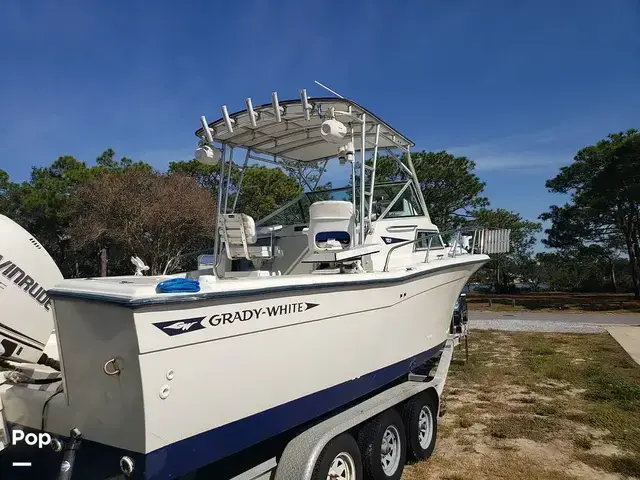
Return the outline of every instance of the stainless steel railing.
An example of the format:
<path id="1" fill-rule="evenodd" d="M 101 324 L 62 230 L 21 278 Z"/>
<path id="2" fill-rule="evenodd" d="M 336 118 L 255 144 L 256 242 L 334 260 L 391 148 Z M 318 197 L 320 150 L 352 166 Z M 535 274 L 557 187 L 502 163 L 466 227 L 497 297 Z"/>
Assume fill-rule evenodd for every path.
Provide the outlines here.
<path id="1" fill-rule="evenodd" d="M 441 232 L 434 232 L 415 239 L 400 243 L 391 247 L 387 253 L 386 259 L 383 271 L 387 273 L 392 252 L 399 248 L 421 242 L 427 241 L 427 246 L 425 256 L 423 263 L 428 263 L 432 240 L 435 237 L 440 237 L 444 235 L 452 235 L 452 243 L 450 246 L 449 257 L 456 257 L 459 248 L 463 248 L 468 254 L 472 254 L 476 252 L 479 254 L 488 253 L 508 253 L 510 241 L 510 229 L 490 229 L 482 227 L 472 226 L 468 226 Z M 462 234 L 468 232 L 473 232 L 471 240 L 469 244 L 468 249 L 462 246 Z"/>

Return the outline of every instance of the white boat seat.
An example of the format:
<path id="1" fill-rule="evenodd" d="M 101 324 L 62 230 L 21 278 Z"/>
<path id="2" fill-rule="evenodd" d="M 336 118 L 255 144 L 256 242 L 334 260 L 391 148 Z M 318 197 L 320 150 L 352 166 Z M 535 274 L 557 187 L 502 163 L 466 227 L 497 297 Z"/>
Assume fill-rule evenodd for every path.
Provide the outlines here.
<path id="1" fill-rule="evenodd" d="M 258 235 L 269 235 L 283 226 L 263 227 L 257 229 L 254 220 L 250 215 L 239 213 L 221 215 L 220 224 L 220 233 L 223 239 L 228 258 L 232 260 L 243 258 L 248 260 L 257 259 L 269 259 L 273 257 L 275 253 L 281 253 L 279 249 L 273 249 L 273 243 L 270 245 L 254 245 L 258 239 Z"/>
<path id="2" fill-rule="evenodd" d="M 344 201 L 320 201 L 312 204 L 309 208 L 309 225 L 307 233 L 310 253 L 314 253 L 349 248 L 353 243 L 352 235 L 355 230 L 355 217 L 352 203 Z"/>

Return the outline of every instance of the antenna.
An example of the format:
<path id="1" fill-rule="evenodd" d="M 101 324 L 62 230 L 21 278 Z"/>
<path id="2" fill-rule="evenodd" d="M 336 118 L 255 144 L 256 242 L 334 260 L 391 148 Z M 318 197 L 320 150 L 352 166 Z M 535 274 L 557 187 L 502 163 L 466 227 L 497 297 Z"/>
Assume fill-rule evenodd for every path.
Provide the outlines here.
<path id="1" fill-rule="evenodd" d="M 344 97 L 326 86 L 319 82 L 315 80 L 314 79 L 314 83 L 315 83 L 326 90 L 333 94 L 342 99 L 344 99 Z"/>

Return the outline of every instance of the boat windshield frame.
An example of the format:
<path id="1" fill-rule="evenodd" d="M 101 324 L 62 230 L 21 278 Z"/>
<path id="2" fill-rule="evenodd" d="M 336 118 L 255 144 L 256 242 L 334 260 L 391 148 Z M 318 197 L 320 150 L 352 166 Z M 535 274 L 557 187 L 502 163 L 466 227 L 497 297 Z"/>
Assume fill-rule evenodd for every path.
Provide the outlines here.
<path id="1" fill-rule="evenodd" d="M 271 226 L 280 225 L 287 226 L 292 225 L 307 224 L 309 220 L 300 204 L 306 199 L 310 205 L 317 201 L 335 200 L 352 201 L 352 185 L 329 189 L 320 189 L 304 192 L 278 208 L 268 215 L 261 219 L 256 221 L 256 226 Z M 371 217 L 373 223 L 389 217 L 409 189 L 409 194 L 417 203 L 410 202 L 412 208 L 417 211 L 402 217 L 425 216 L 421 209 L 415 189 L 411 180 L 405 181 L 376 182 L 374 190 L 374 199 L 372 203 L 375 216 Z M 294 208 L 297 204 L 301 209 L 300 222 L 286 223 L 279 222 L 275 219 L 289 208 Z M 376 194 L 382 189 L 386 189 L 387 193 L 391 192 L 392 196 L 386 197 L 384 204 Z M 369 216 L 368 202 L 365 202 L 365 214 Z M 356 204 L 359 199 L 356 195 Z M 345 195 L 335 195 L 341 193 Z M 380 208 L 383 204 L 385 208 Z"/>

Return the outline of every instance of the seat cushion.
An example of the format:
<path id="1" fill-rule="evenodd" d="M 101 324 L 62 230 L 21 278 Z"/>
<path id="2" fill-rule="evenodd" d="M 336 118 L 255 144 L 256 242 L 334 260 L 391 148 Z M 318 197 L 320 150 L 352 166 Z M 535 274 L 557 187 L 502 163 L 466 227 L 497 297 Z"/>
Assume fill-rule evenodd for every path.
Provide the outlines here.
<path id="1" fill-rule="evenodd" d="M 350 219 L 354 214 L 352 202 L 340 201 L 319 201 L 310 205 L 309 209 L 310 221 L 321 219 Z"/>

